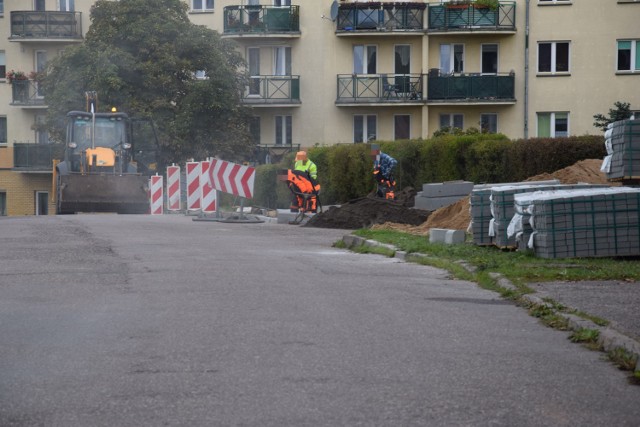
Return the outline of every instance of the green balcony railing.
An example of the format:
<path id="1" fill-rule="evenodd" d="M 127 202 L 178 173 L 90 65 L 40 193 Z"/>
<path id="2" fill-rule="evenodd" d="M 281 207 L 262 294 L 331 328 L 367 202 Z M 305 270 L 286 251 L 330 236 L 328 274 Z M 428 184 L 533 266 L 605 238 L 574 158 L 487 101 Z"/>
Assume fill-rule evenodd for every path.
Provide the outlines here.
<path id="1" fill-rule="evenodd" d="M 515 74 L 511 73 L 506 74 L 490 75 L 471 74 L 465 75 L 434 75 L 437 73 L 430 73 L 428 80 L 428 84 L 427 101 L 447 100 L 470 101 L 485 101 L 498 100 L 502 101 L 515 100 Z"/>
<path id="2" fill-rule="evenodd" d="M 487 7 L 477 6 L 472 3 L 468 4 L 430 4 L 428 8 L 428 31 L 460 31 L 483 30 L 508 31 L 515 31 L 516 15 L 515 17 L 516 7 L 515 2 L 500 2 L 498 8 L 494 9 Z"/>
<path id="3" fill-rule="evenodd" d="M 300 76 L 296 75 L 284 76 L 286 75 L 263 75 L 259 76 L 253 76 L 249 78 L 249 84 L 246 89 L 243 98 L 243 102 L 249 104 L 271 104 L 291 103 L 293 104 L 300 103 Z"/>
<path id="4" fill-rule="evenodd" d="M 299 5 L 285 6 L 245 5 L 242 6 L 228 6 L 224 8 L 223 16 L 224 24 L 224 34 L 229 35 L 237 34 L 240 35 L 257 34 L 282 33 L 300 33 L 299 16 Z"/>
<path id="5" fill-rule="evenodd" d="M 13 143 L 14 169 L 38 171 L 53 171 L 53 159 L 62 159 L 64 148 L 64 144 L 46 144 L 24 143 Z"/>
<path id="6" fill-rule="evenodd" d="M 381 30 L 392 31 L 404 31 L 408 30 L 421 31 L 423 30 L 425 3 L 389 3 L 372 2 L 368 3 L 348 3 L 340 4 L 338 8 L 338 14 L 336 18 L 336 27 L 338 32 L 367 31 L 377 31 Z"/>
<path id="7" fill-rule="evenodd" d="M 83 35 L 81 21 L 81 12 L 41 11 L 12 11 L 10 19 L 11 21 L 11 34 L 10 39 L 38 39 L 49 38 L 82 39 Z"/>
<path id="8" fill-rule="evenodd" d="M 12 87 L 12 100 L 11 105 L 22 106 L 44 106 L 45 104 L 43 87 L 37 82 L 32 80 L 15 80 L 11 83 Z"/>
<path id="9" fill-rule="evenodd" d="M 401 74 L 355 75 L 337 75 L 337 103 L 344 103 L 358 102 L 367 103 L 374 103 L 422 102 L 423 86 L 424 75 L 420 74 Z"/>

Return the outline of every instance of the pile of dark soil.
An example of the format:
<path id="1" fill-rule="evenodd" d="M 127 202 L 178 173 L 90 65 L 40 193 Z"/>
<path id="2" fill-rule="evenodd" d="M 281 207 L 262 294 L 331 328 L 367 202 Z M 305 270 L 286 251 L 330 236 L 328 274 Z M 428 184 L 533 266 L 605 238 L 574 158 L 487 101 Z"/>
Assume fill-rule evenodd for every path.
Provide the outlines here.
<path id="1" fill-rule="evenodd" d="M 398 193 L 395 201 L 386 200 L 372 195 L 350 201 L 338 207 L 332 206 L 327 211 L 314 215 L 305 225 L 310 227 L 327 228 L 352 229 L 367 228 L 375 224 L 381 224 L 388 222 L 403 224 L 418 225 L 424 223 L 431 212 L 425 210 L 409 208 L 413 205 L 416 192 L 410 187 Z"/>

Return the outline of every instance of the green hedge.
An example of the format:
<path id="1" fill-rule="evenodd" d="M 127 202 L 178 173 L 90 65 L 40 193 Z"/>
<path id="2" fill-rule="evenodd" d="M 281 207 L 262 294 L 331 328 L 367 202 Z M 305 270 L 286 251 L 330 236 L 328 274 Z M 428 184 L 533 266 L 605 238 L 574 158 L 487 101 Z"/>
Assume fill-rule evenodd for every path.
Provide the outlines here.
<path id="1" fill-rule="evenodd" d="M 500 134 L 473 134 L 469 135 L 445 135 L 426 140 L 386 141 L 376 142 L 382 150 L 398 160 L 395 176 L 399 188 L 413 187 L 420 191 L 423 183 L 463 180 L 479 183 L 517 182 L 542 173 L 549 173 L 571 165 L 581 160 L 594 158 L 601 159 L 606 155 L 603 136 L 586 136 L 562 138 L 537 138 L 513 141 Z M 340 144 L 332 146 L 315 147 L 308 150 L 309 158 L 316 163 L 321 187 L 321 200 L 323 205 L 346 202 L 351 199 L 364 196 L 374 190 L 375 186 L 372 174 L 371 144 Z M 258 166 L 255 183 L 253 205 L 270 208 L 286 208 L 290 205 L 291 194 L 285 183 L 277 180 L 277 170 L 292 168 L 295 154 L 291 154 L 280 164 Z"/>

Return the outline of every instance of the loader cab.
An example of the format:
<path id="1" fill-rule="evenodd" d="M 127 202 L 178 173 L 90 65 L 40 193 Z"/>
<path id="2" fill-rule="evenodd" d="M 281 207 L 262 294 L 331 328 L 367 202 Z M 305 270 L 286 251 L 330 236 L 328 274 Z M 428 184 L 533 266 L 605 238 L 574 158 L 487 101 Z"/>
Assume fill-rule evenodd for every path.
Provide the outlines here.
<path id="1" fill-rule="evenodd" d="M 130 124 L 127 114 L 123 113 L 97 113 L 93 115 L 87 112 L 74 111 L 67 113 L 67 119 L 65 160 L 70 173 L 112 172 L 117 173 L 134 173 L 137 171 L 131 170 L 131 147 Z"/>

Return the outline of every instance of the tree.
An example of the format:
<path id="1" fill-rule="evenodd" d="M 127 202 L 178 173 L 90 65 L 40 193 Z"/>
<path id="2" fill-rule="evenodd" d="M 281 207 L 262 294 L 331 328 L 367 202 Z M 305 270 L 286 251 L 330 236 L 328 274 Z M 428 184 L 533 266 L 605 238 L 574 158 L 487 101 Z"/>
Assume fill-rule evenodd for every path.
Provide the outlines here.
<path id="1" fill-rule="evenodd" d="M 240 95 L 247 82 L 243 72 L 244 62 L 231 43 L 222 39 L 217 32 L 191 23 L 187 15 L 188 5 L 180 0 L 98 0 L 91 8 L 91 24 L 83 44 L 65 49 L 62 55 L 50 62 L 44 84 L 46 102 L 49 107 L 47 123 L 53 136 L 61 137 L 63 130 L 63 120 L 68 110 L 85 110 L 85 91 L 98 92 L 98 111 L 109 111 L 112 105 L 134 117 L 152 119 L 158 128 L 166 161 L 177 162 L 190 158 L 202 159 L 209 156 L 219 156 L 227 160 L 247 160 L 252 148 L 248 125 L 249 111 L 241 106 Z M 204 73 L 205 78 L 196 78 L 196 72 Z"/>
<path id="2" fill-rule="evenodd" d="M 601 114 L 597 114 L 592 117 L 596 120 L 593 124 L 596 127 L 602 129 L 603 132 L 606 131 L 608 124 L 621 120 L 629 119 L 632 115 L 632 111 L 630 109 L 630 103 L 617 101 L 614 104 L 615 109 L 609 109 L 609 116 L 608 118 Z"/>

